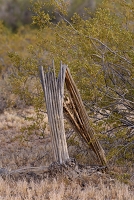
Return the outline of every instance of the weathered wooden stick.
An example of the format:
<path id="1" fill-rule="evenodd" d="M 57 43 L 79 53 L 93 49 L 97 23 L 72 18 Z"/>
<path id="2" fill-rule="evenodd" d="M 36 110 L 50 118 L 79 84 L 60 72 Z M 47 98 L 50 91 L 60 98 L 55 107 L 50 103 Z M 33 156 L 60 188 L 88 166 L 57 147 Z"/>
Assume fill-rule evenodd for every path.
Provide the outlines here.
<path id="1" fill-rule="evenodd" d="M 60 70 L 57 81 L 57 87 L 59 100 L 60 106 L 61 104 L 60 108 L 59 113 L 60 111 L 59 116 L 61 117 L 60 122 L 62 121 L 63 123 L 60 123 L 60 127 L 61 131 L 60 134 L 61 138 L 62 146 L 64 149 L 63 153 L 65 154 L 63 156 L 67 158 L 69 158 L 68 153 L 66 139 L 65 134 L 61 134 L 64 132 L 65 132 L 64 125 L 64 123 L 63 118 L 64 120 L 63 112 L 63 108 L 64 92 L 64 86 L 65 78 L 66 68 L 67 66 L 62 67 L 62 62 L 61 65 Z"/>
<path id="2" fill-rule="evenodd" d="M 43 68 L 42 66 L 39 68 L 41 81 L 44 93 L 44 96 L 46 101 L 47 107 L 47 112 L 50 113 L 51 111 L 51 106 L 52 106 L 50 102 L 50 104 L 48 103 L 47 102 L 51 101 L 50 100 L 50 96 L 46 95 L 45 94 L 48 94 L 49 92 L 49 87 L 47 87 L 47 76 L 49 76 L 48 72 L 47 74 L 44 74 Z M 49 127 L 51 128 L 51 132 L 52 136 L 51 135 L 52 141 L 52 146 L 54 158 L 55 162 L 58 158 L 58 153 L 57 151 L 58 147 L 56 146 L 56 142 L 54 137 L 54 133 L 53 126 Z M 52 117 L 51 119 L 50 115 L 48 115 L 48 119 L 50 124 L 52 124 Z"/>
<path id="3" fill-rule="evenodd" d="M 70 95 L 70 103 L 72 106 L 73 107 L 72 112 L 68 112 L 69 108 L 69 105 L 67 110 L 67 105 L 64 104 L 64 110 L 66 114 L 67 118 L 70 118 L 70 121 L 73 126 L 75 126 L 75 128 L 77 131 L 85 141 L 93 150 L 97 156 L 98 158 L 98 159 L 102 165 L 107 165 L 105 156 L 104 151 L 101 146 L 99 142 L 95 136 L 93 129 L 89 126 L 89 119 L 84 106 L 78 90 L 74 82 L 70 73 L 69 69 L 67 67 L 66 72 L 66 76 L 65 81 L 67 89 Z M 69 113 L 73 113 L 73 118 L 72 115 L 72 114 Z"/>
<path id="4" fill-rule="evenodd" d="M 49 168 L 48 166 L 42 166 L 38 167 L 26 167 L 14 170 L 9 170 L 5 168 L 0 168 L 0 176 L 6 175 L 10 175 L 22 173 L 33 172 L 48 172 Z"/>
<path id="5" fill-rule="evenodd" d="M 56 161 L 62 164 L 62 163 L 66 162 L 69 158 L 66 140 L 65 133 L 64 125 L 63 112 L 63 104 L 64 88 L 65 72 L 66 70 L 61 69 L 59 73 L 59 77 L 57 81 L 56 78 L 54 70 L 54 62 L 53 65 L 44 75 L 43 67 L 41 67 L 39 68 L 42 85 L 45 97 L 47 110 L 48 115 L 48 119 L 50 127 L 51 135 L 52 139 L 53 149 L 55 161 Z"/>

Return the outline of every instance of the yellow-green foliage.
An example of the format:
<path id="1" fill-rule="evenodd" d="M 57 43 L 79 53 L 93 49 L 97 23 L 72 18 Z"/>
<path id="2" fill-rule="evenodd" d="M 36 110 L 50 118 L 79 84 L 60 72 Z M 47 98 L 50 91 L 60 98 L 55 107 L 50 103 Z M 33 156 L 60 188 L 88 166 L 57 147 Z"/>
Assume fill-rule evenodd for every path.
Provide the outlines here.
<path id="1" fill-rule="evenodd" d="M 0 20 L 0 39 L 1 43 L 0 48 L 0 66 L 1 72 L 2 74 L 2 70 L 7 70 L 7 68 L 11 68 L 11 66 L 12 64 L 10 59 L 9 58 L 8 53 L 15 52 L 16 52 L 21 56 L 25 57 L 28 55 L 28 51 L 27 47 L 28 47 L 30 43 L 34 43 L 36 39 L 36 32 L 38 31 L 32 30 L 28 27 L 24 27 L 22 26 L 19 30 L 18 28 L 18 32 L 13 34 L 9 29 L 5 28 L 2 22 Z"/>
<path id="2" fill-rule="evenodd" d="M 5 66 L 6 65 L 9 63 L 9 59 L 7 57 L 7 51 L 9 50 L 8 45 L 8 38 L 10 37 L 10 33 L 3 25 L 1 21 L 0 23 L 0 43 L 1 41 L 0 50 L 0 75 L 2 71 L 2 70 Z"/>
<path id="3" fill-rule="evenodd" d="M 68 4 L 61 0 L 57 1 L 43 1 L 43 4 L 39 1 L 34 4 L 33 9 L 35 13 L 33 20 L 33 24 L 36 24 L 39 28 L 36 41 L 29 47 L 29 55 L 25 58 L 11 53 L 10 56 L 14 65 L 15 73 L 13 73 L 11 83 L 16 94 L 20 94 L 21 98 L 33 105 L 38 109 L 43 108 L 43 96 L 41 88 L 39 84 L 38 69 L 39 64 L 45 67 L 51 64 L 53 58 L 57 67 L 61 61 L 68 65 L 79 89 L 90 116 L 98 118 L 98 121 L 94 125 L 97 134 L 100 133 L 105 135 L 103 142 L 108 153 L 111 147 L 109 158 L 124 153 L 123 158 L 127 159 L 127 155 L 125 151 L 132 150 L 133 140 L 127 135 L 131 134 L 131 126 L 125 123 L 129 121 L 133 124 L 130 118 L 133 114 L 134 95 L 134 83 L 133 79 L 134 75 L 134 70 L 133 66 L 134 62 L 134 31 L 133 27 L 134 21 L 134 1 L 120 1 L 122 0 L 113 1 L 104 0 L 100 7 L 96 11 L 92 19 L 90 16 L 90 11 L 86 10 L 86 20 L 83 19 L 75 12 L 70 22 L 66 20 L 66 12 Z M 59 13 L 61 20 L 57 23 L 52 23 L 52 15 L 49 17 L 49 11 L 53 8 L 54 12 Z M 44 13 L 44 7 L 48 11 Z M 131 161 L 132 157 L 128 156 Z"/>

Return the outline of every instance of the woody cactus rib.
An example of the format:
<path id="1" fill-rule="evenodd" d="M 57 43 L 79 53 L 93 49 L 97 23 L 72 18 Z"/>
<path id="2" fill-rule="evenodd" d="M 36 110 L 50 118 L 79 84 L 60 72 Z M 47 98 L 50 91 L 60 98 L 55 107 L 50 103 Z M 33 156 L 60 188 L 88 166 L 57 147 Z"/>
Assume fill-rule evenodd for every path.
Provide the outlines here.
<path id="1" fill-rule="evenodd" d="M 70 105 L 65 103 L 64 104 L 64 111 L 66 116 L 69 120 L 73 127 L 75 127 L 75 129 L 83 139 L 93 150 L 97 156 L 99 161 L 102 165 L 107 165 L 105 156 L 104 151 L 101 146 L 99 142 L 95 136 L 93 129 L 89 126 L 89 119 L 84 106 L 78 90 L 68 68 L 67 67 L 65 81 L 67 89 L 70 95 Z M 70 110 L 70 106 L 72 107 Z"/>

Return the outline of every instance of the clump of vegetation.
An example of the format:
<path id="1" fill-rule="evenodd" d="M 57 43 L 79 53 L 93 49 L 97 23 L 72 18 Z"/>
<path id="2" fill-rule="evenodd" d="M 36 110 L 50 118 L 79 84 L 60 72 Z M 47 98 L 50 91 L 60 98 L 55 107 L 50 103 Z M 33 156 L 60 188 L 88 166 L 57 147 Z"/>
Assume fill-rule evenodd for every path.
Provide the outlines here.
<path id="1" fill-rule="evenodd" d="M 89 9 L 91 13 L 95 10 L 96 6 L 96 4 L 100 1 L 90 0 L 83 0 L 85 1 L 81 0 L 72 0 L 70 4 L 70 7 L 68 15 L 69 15 L 69 18 L 72 17 L 75 12 L 79 13 L 83 18 L 83 13 L 85 8 L 88 8 Z"/>
<path id="2" fill-rule="evenodd" d="M 14 32 L 16 32 L 23 24 L 23 26 L 26 25 L 31 24 L 32 20 L 32 17 L 33 13 L 31 9 L 33 3 L 37 1 L 35 0 L 9 0 L 3 1 L 5 0 L 0 0 L 0 21 L 1 19 L 4 23 L 6 27 L 7 27 Z M 91 11 L 95 11 L 94 10 L 96 6 L 95 0 L 83 0 L 85 1 L 79 0 L 69 0 L 70 4 L 71 4 L 69 7 L 69 16 L 68 14 L 69 20 L 75 11 L 76 12 L 83 14 L 82 13 L 84 9 L 84 7 L 89 7 Z M 49 10 L 49 14 L 50 16 L 53 15 L 53 4 Z M 55 14 L 56 17 L 54 21 L 55 22 L 59 21 L 60 18 Z M 47 8 L 44 8 L 45 12 L 47 12 Z M 42 2 L 45 2 L 47 0 L 42 0 Z M 99 2 L 100 0 L 96 1 Z"/>

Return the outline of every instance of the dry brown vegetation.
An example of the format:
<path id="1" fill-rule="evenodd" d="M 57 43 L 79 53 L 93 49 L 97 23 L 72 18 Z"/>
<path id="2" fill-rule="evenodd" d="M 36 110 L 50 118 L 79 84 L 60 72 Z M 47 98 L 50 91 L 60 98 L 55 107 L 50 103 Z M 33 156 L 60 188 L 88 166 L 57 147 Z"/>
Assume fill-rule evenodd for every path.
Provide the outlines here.
<path id="1" fill-rule="evenodd" d="M 112 182 L 107 185 L 102 182 L 101 177 L 98 182 L 96 179 L 96 183 L 92 181 L 88 181 L 88 178 L 86 178 L 87 183 L 85 187 L 80 185 L 80 183 L 76 181 L 70 182 L 66 182 L 63 180 L 52 180 L 54 181 L 47 180 L 43 180 L 40 182 L 36 182 L 32 181 L 28 183 L 26 180 L 16 182 L 12 181 L 9 182 L 2 179 L 0 181 L 0 199 L 7 200 L 23 200 L 21 199 L 30 200 L 34 199 L 47 200 L 45 199 L 52 200 L 56 200 L 54 199 L 61 200 L 93 200 L 105 200 L 103 199 L 116 200 L 132 200 L 133 198 L 133 194 L 131 190 L 130 192 L 128 185 L 125 185 L 118 182 L 112 183 Z"/>
<path id="2" fill-rule="evenodd" d="M 29 117 L 33 117 L 35 114 L 32 107 L 24 110 L 12 110 L 4 111 L 4 113 L 0 115 L 0 147 L 1 145 L 0 152 L 0 165 L 1 167 L 5 167 L 9 169 L 15 169 L 22 166 L 29 165 L 47 165 L 46 158 L 48 162 L 51 159 L 50 136 L 47 128 L 45 131 L 45 136 L 43 137 L 42 135 L 38 134 L 37 135 L 33 133 L 32 135 L 28 135 L 24 130 L 24 132 L 20 134 L 20 129 L 29 125 L 30 125 L 30 121 L 25 120 L 25 116 Z"/>
<path id="3" fill-rule="evenodd" d="M 26 200 L 35 199 L 48 199 L 52 200 L 56 199 L 58 200 L 65 199 L 65 200 L 69 199 L 86 200 L 86 199 L 99 200 L 110 199 L 108 200 L 117 199 L 121 200 L 129 199 L 129 200 L 133 199 L 133 191 L 132 176 L 130 184 L 125 184 L 120 182 L 116 180 L 113 172 L 106 174 L 99 171 L 88 174 L 84 171 L 75 178 L 71 180 L 65 176 L 61 177 L 58 176 L 54 178 L 46 177 L 42 179 L 37 176 L 35 179 L 30 175 L 31 180 L 22 176 L 21 179 L 17 179 L 9 177 L 3 179 L 1 176 L 0 181 L 0 200 L 11 200 L 28 199 Z M 51 143 L 50 139 L 49 128 L 50 127 L 46 126 L 44 137 L 37 132 L 36 134 L 28 135 L 25 131 L 20 134 L 20 130 L 21 128 L 30 124 L 30 122 L 25 120 L 25 116 L 31 117 L 35 115 L 35 113 L 32 107 L 23 110 L 19 109 L 13 110 L 5 110 L 3 114 L 0 115 L 0 167 L 7 168 L 9 171 L 24 167 L 31 167 L 48 166 L 52 161 Z M 116 172 L 121 173 L 121 169 L 116 169 Z M 44 121 L 47 122 L 47 117 L 45 117 Z"/>

